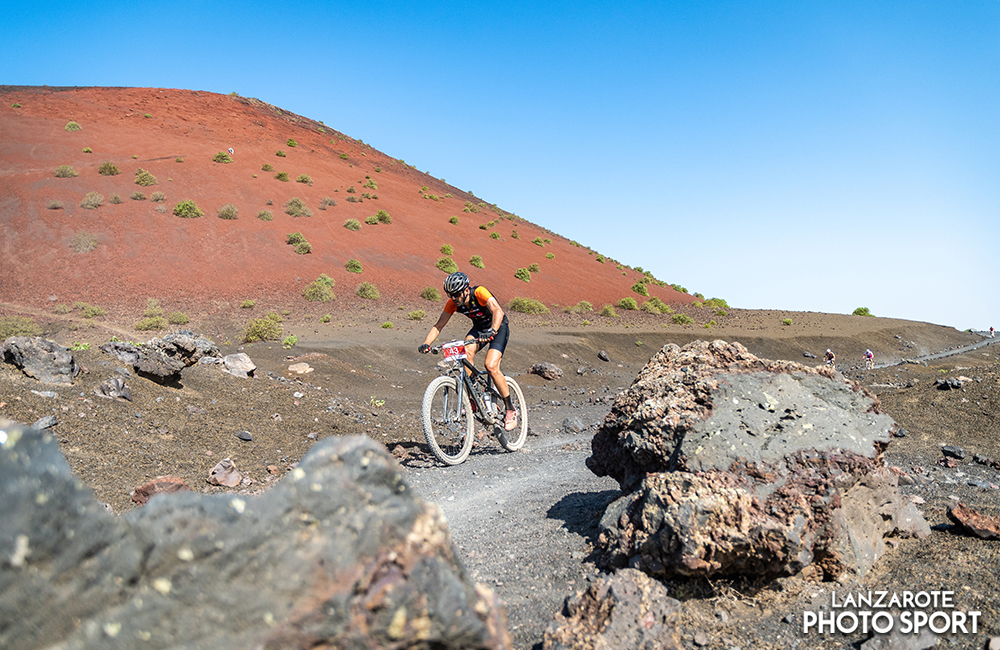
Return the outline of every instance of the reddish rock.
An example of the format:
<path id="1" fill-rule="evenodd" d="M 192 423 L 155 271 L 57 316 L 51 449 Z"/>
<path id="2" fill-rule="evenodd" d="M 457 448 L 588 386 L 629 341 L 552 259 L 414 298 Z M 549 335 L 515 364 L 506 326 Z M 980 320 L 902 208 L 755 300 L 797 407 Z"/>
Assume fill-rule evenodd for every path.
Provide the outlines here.
<path id="1" fill-rule="evenodd" d="M 948 509 L 947 514 L 950 519 L 971 535 L 984 539 L 1000 539 L 1000 519 L 980 514 L 963 503 L 959 503 Z"/>
<path id="2" fill-rule="evenodd" d="M 181 491 L 190 491 L 191 488 L 180 478 L 173 476 L 161 476 L 138 487 L 132 493 L 131 500 L 139 505 L 143 505 L 147 503 L 151 497 L 157 494 L 164 494 L 173 493 Z"/>

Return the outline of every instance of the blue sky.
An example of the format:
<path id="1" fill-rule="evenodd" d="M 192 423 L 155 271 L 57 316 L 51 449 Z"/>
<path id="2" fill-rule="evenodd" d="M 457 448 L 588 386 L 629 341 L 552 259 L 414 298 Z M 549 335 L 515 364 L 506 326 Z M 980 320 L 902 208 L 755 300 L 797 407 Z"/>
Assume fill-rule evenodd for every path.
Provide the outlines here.
<path id="1" fill-rule="evenodd" d="M 386 3 L 185 2 L 143 3 L 23 3 L 5 8 L 0 40 L 0 84 L 169 87 L 248 95 L 322 122 L 520 216 L 688 290 L 726 299 L 732 307 L 848 313 L 864 305 L 876 315 L 932 322 L 962 329 L 1000 325 L 1000 2 L 574 2 L 426 3 L 401 1 Z"/>

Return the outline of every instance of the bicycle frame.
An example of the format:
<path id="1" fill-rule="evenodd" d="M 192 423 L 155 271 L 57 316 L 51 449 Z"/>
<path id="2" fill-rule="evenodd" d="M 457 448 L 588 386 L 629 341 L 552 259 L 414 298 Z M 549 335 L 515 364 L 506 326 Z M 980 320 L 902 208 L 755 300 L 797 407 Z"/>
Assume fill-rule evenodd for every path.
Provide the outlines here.
<path id="1" fill-rule="evenodd" d="M 497 404 L 502 399 L 495 387 L 488 372 L 479 370 L 463 354 L 460 358 L 454 359 L 455 365 L 442 374 L 456 374 L 457 392 L 456 413 L 460 412 L 463 394 L 467 390 L 472 402 L 475 406 L 474 415 L 477 420 L 489 426 L 497 425 L 499 421 L 495 409 L 487 406 L 485 402 L 486 393 L 492 393 Z M 432 352 L 436 354 L 450 343 L 432 348 Z M 476 382 L 485 377 L 484 388 L 480 389 Z M 461 379 L 457 378 L 460 373 Z"/>

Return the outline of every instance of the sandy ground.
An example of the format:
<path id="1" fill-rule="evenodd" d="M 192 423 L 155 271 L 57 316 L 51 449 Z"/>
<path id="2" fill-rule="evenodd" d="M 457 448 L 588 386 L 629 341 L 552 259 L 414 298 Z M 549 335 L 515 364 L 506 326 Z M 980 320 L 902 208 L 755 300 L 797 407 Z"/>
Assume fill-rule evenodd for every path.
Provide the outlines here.
<path id="1" fill-rule="evenodd" d="M 958 499 L 996 515 L 998 490 L 969 486 L 969 477 L 1000 484 L 1000 473 L 970 462 L 973 452 L 1000 459 L 995 413 L 999 408 L 996 346 L 922 365 L 889 365 L 874 371 L 851 370 L 846 361 L 870 346 L 884 365 L 980 341 L 980 335 L 923 323 L 836 315 L 732 310 L 724 325 L 711 329 L 665 325 L 665 318 L 632 313 L 618 320 L 566 315 L 513 316 L 513 338 L 503 369 L 518 379 L 529 403 L 530 433 L 525 449 L 509 454 L 484 434 L 463 466 L 442 468 L 427 453 L 419 423 L 419 402 L 426 384 L 435 376 L 434 359 L 415 353 L 428 323 L 410 323 L 388 331 L 376 326 L 386 313 L 356 312 L 326 325 L 291 315 L 285 320 L 286 332 L 298 332 L 299 344 L 288 350 L 273 342 L 237 346 L 240 322 L 226 315 L 191 324 L 222 343 L 223 352 L 246 351 L 258 366 L 256 378 L 242 380 L 201 365 L 186 369 L 180 388 L 167 388 L 133 375 L 127 379 L 135 400 L 103 400 L 92 389 L 122 365 L 95 349 L 118 327 L 111 322 L 70 330 L 73 321 L 52 317 L 46 334 L 67 344 L 88 336 L 92 347 L 75 354 L 86 370 L 72 388 L 55 388 L 58 397 L 41 397 L 44 387 L 9 365 L 0 365 L 0 416 L 29 423 L 51 413 L 60 421 L 54 429 L 73 468 L 117 513 L 137 506 L 129 498 L 134 487 L 159 475 L 175 475 L 205 492 L 225 490 L 204 483 L 211 466 L 227 456 L 254 482 L 241 490 L 252 494 L 277 480 L 321 438 L 362 432 L 383 443 L 398 456 L 416 493 L 442 507 L 471 577 L 492 587 L 504 601 L 517 648 L 534 648 L 564 599 L 598 573 L 592 555 L 600 513 L 618 492 L 615 482 L 593 476 L 584 466 L 592 435 L 617 392 L 628 386 L 649 357 L 666 342 L 683 343 L 708 336 L 741 342 L 757 355 L 817 364 L 828 346 L 840 352 L 841 369 L 879 394 L 887 410 L 910 434 L 890 447 L 888 460 L 908 472 L 926 466 L 933 481 L 904 488 L 924 500 L 924 513 L 936 530 L 928 540 L 904 540 L 858 583 L 865 588 L 906 590 L 935 586 L 959 592 L 961 608 L 980 608 L 986 634 L 1000 635 L 1000 617 L 992 568 L 996 543 L 954 534 L 944 510 Z M 670 583 L 670 593 L 684 602 L 683 636 L 690 645 L 700 632 L 711 648 L 852 647 L 863 635 L 805 636 L 795 628 L 803 612 L 828 596 L 831 585 L 795 578 L 762 584 L 747 578 L 715 581 L 695 580 Z M 970 454 L 957 470 L 936 467 L 942 444 L 961 444 Z M 565 371 L 563 378 L 551 383 L 526 371 L 539 360 L 554 363 Z M 963 391 L 937 391 L 935 378 L 961 375 L 977 378 Z M 950 647 L 981 647 L 982 633 L 975 640 L 955 635 Z M 564 420 L 577 417 L 586 429 L 577 434 L 564 428 Z M 315 369 L 301 376 L 287 368 L 300 361 Z M 235 438 L 236 431 L 250 431 L 252 443 Z M 600 350 L 608 352 L 609 363 L 597 358 Z M 444 335 L 463 333 L 454 325 Z"/>

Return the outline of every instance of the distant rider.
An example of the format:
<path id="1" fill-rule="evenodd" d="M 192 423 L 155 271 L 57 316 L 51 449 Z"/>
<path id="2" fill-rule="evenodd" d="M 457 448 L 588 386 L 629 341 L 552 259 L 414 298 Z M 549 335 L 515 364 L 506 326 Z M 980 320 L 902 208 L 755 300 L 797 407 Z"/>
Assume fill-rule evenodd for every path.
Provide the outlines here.
<path id="1" fill-rule="evenodd" d="M 870 349 L 866 349 L 864 356 L 866 364 L 866 369 L 874 369 L 874 354 Z"/>
<path id="2" fill-rule="evenodd" d="M 509 325 L 508 320 L 495 296 L 483 286 L 471 286 L 466 273 L 456 272 L 449 275 L 444 282 L 444 289 L 449 298 L 437 322 L 431 329 L 418 351 L 425 354 L 456 311 L 463 314 L 472 320 L 473 326 L 466 335 L 466 350 L 470 363 L 474 363 L 474 356 L 481 343 L 489 342 L 485 366 L 506 406 L 504 428 L 509 431 L 514 429 L 518 423 L 517 413 L 512 401 L 508 384 L 499 366 L 509 337 Z"/>
<path id="3" fill-rule="evenodd" d="M 825 358 L 826 364 L 831 366 L 835 368 L 835 355 L 830 348 L 826 350 Z"/>

